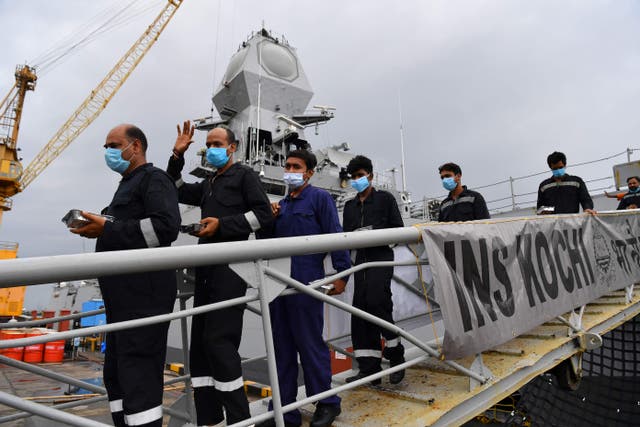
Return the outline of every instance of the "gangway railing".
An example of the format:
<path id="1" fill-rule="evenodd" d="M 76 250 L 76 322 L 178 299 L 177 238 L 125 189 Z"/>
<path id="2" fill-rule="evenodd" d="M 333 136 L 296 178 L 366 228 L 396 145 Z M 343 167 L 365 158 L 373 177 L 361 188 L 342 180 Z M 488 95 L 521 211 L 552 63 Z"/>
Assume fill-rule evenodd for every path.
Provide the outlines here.
<path id="1" fill-rule="evenodd" d="M 428 261 L 416 257 L 416 261 L 392 262 L 375 262 L 358 265 L 308 285 L 296 281 L 284 273 L 266 265 L 265 260 L 345 249 L 355 249 L 382 245 L 420 243 L 421 233 L 417 227 L 400 228 L 362 232 L 282 238 L 276 241 L 271 239 L 202 245 L 32 258 L 9 260 L 0 263 L 0 287 L 7 287 L 14 283 L 33 285 L 58 281 L 90 278 L 113 274 L 113 265 L 119 265 L 118 275 L 122 274 L 219 264 L 250 263 L 255 270 L 256 280 L 248 283 L 259 292 L 237 298 L 162 315 L 55 333 L 55 340 L 66 339 L 151 325 L 259 300 L 263 325 L 274 410 L 251 418 L 234 425 L 245 426 L 274 417 L 278 427 L 284 426 L 283 413 L 359 386 L 373 380 L 419 363 L 429 357 L 441 359 L 440 350 L 421 340 L 399 327 L 316 290 L 321 286 L 365 268 L 398 265 L 413 265 L 419 267 Z M 266 276 L 290 288 L 279 294 L 304 293 L 396 333 L 426 353 L 402 364 L 354 382 L 340 386 L 285 406 L 281 405 L 268 303 Z M 35 414 L 81 426 L 98 424 L 61 412 L 62 406 L 55 408 L 18 402 L 15 396 L 0 392 L 0 403 Z M 51 337 L 38 336 L 27 338 L 0 341 L 0 348 L 22 346 L 52 341 Z M 490 379 L 449 359 L 442 362 L 482 385 Z M 42 374 L 41 368 L 7 360 L 3 357 L 0 361 Z M 164 411 L 185 420 L 189 419 L 189 414 L 179 414 L 168 407 Z M 72 378 L 56 377 L 71 384 Z M 83 383 L 82 387 L 89 389 L 89 385 Z"/>
<path id="2" fill-rule="evenodd" d="M 507 190 L 502 189 L 499 194 L 507 194 L 501 197 L 484 197 L 491 215 L 536 205 L 537 185 L 534 191 L 516 192 L 516 183 L 543 176 L 550 176 L 549 169 L 545 170 L 514 177 L 510 176 L 506 178 L 492 183 L 476 186 L 470 185 L 469 188 L 476 191 L 492 189 L 498 187 L 508 186 Z M 439 206 L 439 202 L 446 198 L 448 194 L 444 193 L 433 196 L 425 196 L 421 199 L 411 203 L 409 207 L 412 217 L 423 221 L 436 220 L 437 210 L 428 205 L 435 203 Z M 613 175 L 585 180 L 589 191 L 593 196 L 598 192 L 614 188 Z M 625 155 L 630 163 L 632 153 L 640 150 L 639 148 L 628 148 L 623 151 L 597 159 L 567 165 L 569 170 L 583 166 L 605 162 Z M 606 180 L 612 180 L 609 185 L 599 184 Z M 598 183 L 596 188 L 588 184 Z"/>

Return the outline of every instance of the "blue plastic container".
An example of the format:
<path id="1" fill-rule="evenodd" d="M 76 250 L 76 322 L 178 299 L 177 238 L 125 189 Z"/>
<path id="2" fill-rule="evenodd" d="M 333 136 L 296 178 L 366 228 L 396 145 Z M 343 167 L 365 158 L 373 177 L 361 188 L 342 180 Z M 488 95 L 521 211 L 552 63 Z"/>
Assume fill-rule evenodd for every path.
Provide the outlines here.
<path id="1" fill-rule="evenodd" d="M 89 327 L 102 325 L 106 324 L 106 316 L 104 313 L 102 314 L 86 317 L 81 318 L 80 323 L 81 327 Z M 82 304 L 82 313 L 90 311 L 97 310 L 104 307 L 104 303 L 102 299 L 94 299 L 87 301 Z"/>

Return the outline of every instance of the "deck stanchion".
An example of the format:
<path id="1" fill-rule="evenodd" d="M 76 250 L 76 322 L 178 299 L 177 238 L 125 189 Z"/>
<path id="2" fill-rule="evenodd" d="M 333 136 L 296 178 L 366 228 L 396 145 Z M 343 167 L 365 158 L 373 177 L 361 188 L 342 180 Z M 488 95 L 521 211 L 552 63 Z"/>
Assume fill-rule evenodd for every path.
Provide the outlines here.
<path id="1" fill-rule="evenodd" d="M 281 398 L 278 380 L 272 331 L 269 307 L 269 302 L 264 291 L 264 269 L 260 260 L 255 260 L 254 265 L 257 270 L 258 286 L 260 301 L 260 306 L 262 314 L 263 331 L 267 353 L 267 361 L 270 384 L 272 392 L 272 399 L 275 422 L 277 427 L 284 427 L 284 422 Z"/>

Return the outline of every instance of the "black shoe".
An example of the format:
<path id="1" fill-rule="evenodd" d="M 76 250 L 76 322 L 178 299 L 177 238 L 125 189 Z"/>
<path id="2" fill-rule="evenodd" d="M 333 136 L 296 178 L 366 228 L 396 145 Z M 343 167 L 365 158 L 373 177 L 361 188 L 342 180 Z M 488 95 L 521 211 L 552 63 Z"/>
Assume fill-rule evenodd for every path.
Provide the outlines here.
<path id="1" fill-rule="evenodd" d="M 337 416 L 341 413 L 341 409 L 339 405 L 330 405 L 318 403 L 313 416 L 310 423 L 310 427 L 327 427 L 331 425 Z"/>
<path id="2" fill-rule="evenodd" d="M 405 371 L 404 369 L 399 371 L 391 373 L 389 377 L 389 382 L 392 384 L 397 384 L 399 383 L 404 379 L 405 375 Z M 400 357 L 399 359 L 395 359 L 390 361 L 390 366 L 393 367 L 401 364 L 405 362 L 405 361 L 404 357 Z"/>
<path id="3" fill-rule="evenodd" d="M 346 378 L 345 380 L 348 384 L 349 383 L 359 380 L 368 376 L 372 374 L 366 374 L 359 372 L 357 374 Z M 374 380 L 370 381 L 371 386 L 372 385 L 380 385 L 382 381 L 381 380 L 380 378 Z"/>
<path id="4" fill-rule="evenodd" d="M 276 427 L 276 425 L 275 421 L 272 417 L 271 419 L 255 424 L 255 427 Z M 288 423 L 285 419 L 285 427 L 300 427 L 300 424 L 296 424 L 289 422 Z"/>

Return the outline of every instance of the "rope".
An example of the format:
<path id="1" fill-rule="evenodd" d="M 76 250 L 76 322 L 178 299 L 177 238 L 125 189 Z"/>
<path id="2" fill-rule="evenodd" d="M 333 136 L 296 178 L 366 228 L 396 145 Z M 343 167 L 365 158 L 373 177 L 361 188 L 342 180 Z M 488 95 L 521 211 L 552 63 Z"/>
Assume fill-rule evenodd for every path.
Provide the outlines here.
<path id="1" fill-rule="evenodd" d="M 419 257 L 413 248 L 409 245 L 406 245 L 414 255 L 421 285 L 425 299 L 430 320 L 432 326 L 433 332 L 436 342 L 436 346 L 440 355 L 441 360 L 444 360 L 444 357 L 435 325 L 435 320 L 434 322 L 431 306 L 426 288 L 425 283 L 422 272 L 422 266 L 420 263 Z M 421 229 L 418 226 L 421 224 L 417 224 L 413 226 L 419 230 L 421 237 L 422 235 Z"/>

